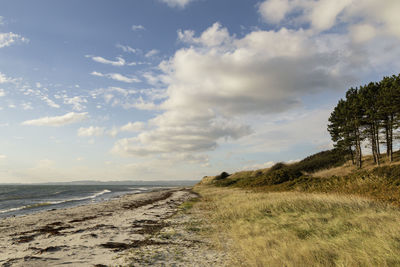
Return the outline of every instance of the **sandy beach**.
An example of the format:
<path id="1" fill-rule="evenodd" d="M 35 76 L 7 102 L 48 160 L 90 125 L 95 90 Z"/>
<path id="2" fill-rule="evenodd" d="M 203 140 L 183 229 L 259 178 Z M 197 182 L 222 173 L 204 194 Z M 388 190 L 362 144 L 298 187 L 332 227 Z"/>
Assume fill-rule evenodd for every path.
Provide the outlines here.
<path id="1" fill-rule="evenodd" d="M 223 261 L 218 252 L 212 250 L 197 236 L 184 231 L 185 220 L 190 220 L 186 215 L 176 215 L 179 205 L 188 200 L 197 196 L 188 189 L 170 189 L 147 193 L 127 195 L 104 202 L 64 209 L 47 211 L 24 216 L 7 218 L 0 220 L 0 265 L 5 266 L 145 266 L 151 265 L 165 266 L 196 266 L 223 265 Z M 187 254 L 191 259 L 186 258 L 181 254 Z"/>

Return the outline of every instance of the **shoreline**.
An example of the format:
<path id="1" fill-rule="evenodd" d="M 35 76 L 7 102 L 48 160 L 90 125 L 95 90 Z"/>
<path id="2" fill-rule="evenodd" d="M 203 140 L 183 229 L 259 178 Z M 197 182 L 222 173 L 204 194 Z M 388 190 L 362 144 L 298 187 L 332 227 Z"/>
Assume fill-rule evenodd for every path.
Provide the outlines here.
<path id="1" fill-rule="evenodd" d="M 147 187 L 128 188 L 132 191 L 119 191 L 119 187 L 115 192 L 113 188 L 107 187 L 101 188 L 96 192 L 91 195 L 83 195 L 70 196 L 66 198 L 54 199 L 49 200 L 40 202 L 33 202 L 30 204 L 21 204 L 18 206 L 13 207 L 9 207 L 0 211 L 0 220 L 11 217 L 19 217 L 38 213 L 48 211 L 62 209 L 66 209 L 86 205 L 90 205 L 103 202 L 108 201 L 122 197 L 128 195 L 140 194 L 172 189 L 183 188 L 184 186 L 156 186 L 152 187 Z"/>
<path id="2" fill-rule="evenodd" d="M 197 196 L 187 187 L 185 188 L 163 189 L 137 194 L 128 194 L 101 202 L 88 204 L 62 209 L 51 210 L 15 217 L 8 217 L 0 219 L 0 266 L 54 266 L 58 265 L 83 266 L 106 266 L 110 264 L 114 265 L 116 259 L 123 256 L 125 251 L 130 249 L 158 243 L 148 238 L 167 225 L 163 221 L 174 215 L 182 203 Z"/>

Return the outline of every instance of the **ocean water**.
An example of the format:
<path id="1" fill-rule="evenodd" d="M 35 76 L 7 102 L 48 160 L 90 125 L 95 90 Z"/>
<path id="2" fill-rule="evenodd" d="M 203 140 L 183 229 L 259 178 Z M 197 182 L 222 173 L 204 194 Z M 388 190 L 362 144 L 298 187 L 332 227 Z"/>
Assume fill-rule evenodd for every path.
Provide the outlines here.
<path id="1" fill-rule="evenodd" d="M 102 201 L 117 197 L 125 194 L 140 193 L 148 192 L 157 188 L 157 186 L 111 185 L 0 185 L 0 218 L 15 216 L 32 213 L 44 210 L 57 209 Z"/>

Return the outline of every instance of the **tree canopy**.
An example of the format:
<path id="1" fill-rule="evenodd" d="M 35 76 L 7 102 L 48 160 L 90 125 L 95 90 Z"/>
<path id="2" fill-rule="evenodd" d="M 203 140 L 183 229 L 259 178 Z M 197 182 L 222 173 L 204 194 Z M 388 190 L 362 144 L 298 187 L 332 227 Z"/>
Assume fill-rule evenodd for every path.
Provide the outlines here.
<path id="1" fill-rule="evenodd" d="M 388 77 L 384 77 L 380 82 L 373 82 L 358 88 L 350 88 L 346 93 L 345 99 L 340 99 L 331 114 L 329 119 L 328 130 L 334 143 L 336 148 L 343 150 L 348 151 L 352 158 L 353 163 L 360 168 L 362 167 L 362 144 L 366 144 L 371 150 L 375 164 L 380 165 L 381 150 L 381 146 L 386 147 L 386 155 L 391 163 L 393 160 L 393 150 L 394 134 L 400 125 L 400 74 Z"/>

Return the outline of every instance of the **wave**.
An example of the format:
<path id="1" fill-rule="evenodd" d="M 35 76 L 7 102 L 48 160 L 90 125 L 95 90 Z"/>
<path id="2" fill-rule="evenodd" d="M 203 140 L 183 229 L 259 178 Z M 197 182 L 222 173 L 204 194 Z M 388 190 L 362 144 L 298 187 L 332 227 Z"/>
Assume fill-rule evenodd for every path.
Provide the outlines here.
<path id="1" fill-rule="evenodd" d="M 55 205 L 70 202 L 77 201 L 81 201 L 91 199 L 95 199 L 95 198 L 107 193 L 110 193 L 111 191 L 106 189 L 106 190 L 101 191 L 89 196 L 80 198 L 75 198 L 57 201 L 41 202 L 32 204 L 4 210 L 0 210 L 0 214 L 5 213 L 21 210 L 31 209 L 34 208 L 52 205 Z"/>
<path id="2" fill-rule="evenodd" d="M 127 189 L 131 190 L 135 190 L 144 191 L 148 191 L 149 189 L 150 188 L 142 187 L 131 187 Z"/>

